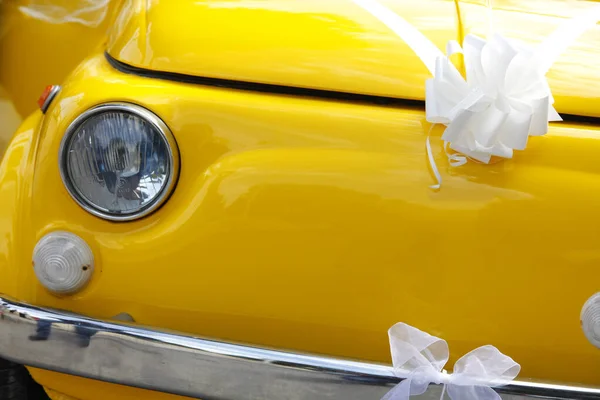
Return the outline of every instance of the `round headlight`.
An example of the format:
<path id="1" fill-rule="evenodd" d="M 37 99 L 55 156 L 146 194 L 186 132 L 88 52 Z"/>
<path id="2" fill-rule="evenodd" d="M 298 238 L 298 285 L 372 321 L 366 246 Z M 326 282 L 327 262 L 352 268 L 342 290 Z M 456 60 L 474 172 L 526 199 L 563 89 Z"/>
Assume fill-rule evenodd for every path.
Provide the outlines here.
<path id="1" fill-rule="evenodd" d="M 61 176 L 66 187 L 75 200 L 85 209 L 95 215 L 112 220 L 129 220 L 142 217 L 157 209 L 168 197 L 175 185 L 179 166 L 177 147 L 173 136 L 163 121 L 151 112 L 137 105 L 121 103 L 110 103 L 97 106 L 85 112 L 75 119 L 66 131 L 60 150 Z"/>

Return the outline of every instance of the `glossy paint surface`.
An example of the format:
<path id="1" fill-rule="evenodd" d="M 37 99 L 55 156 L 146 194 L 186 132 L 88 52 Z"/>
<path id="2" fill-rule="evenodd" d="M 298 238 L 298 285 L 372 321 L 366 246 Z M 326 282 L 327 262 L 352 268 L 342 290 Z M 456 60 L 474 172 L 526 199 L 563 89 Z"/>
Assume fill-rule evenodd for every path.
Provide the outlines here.
<path id="1" fill-rule="evenodd" d="M 127 311 L 140 323 L 229 340 L 389 363 L 386 329 L 401 320 L 449 340 L 453 359 L 480 345 L 492 343 L 524 365 L 521 377 L 599 384 L 600 353 L 586 341 L 579 326 L 579 313 L 585 300 L 598 290 L 600 216 L 595 210 L 600 198 L 600 129 L 595 125 L 553 124 L 548 136 L 532 138 L 526 152 L 518 153 L 514 159 L 486 166 L 472 163 L 460 168 L 449 168 L 434 129 L 432 144 L 445 182 L 441 192 L 431 192 L 424 142 L 428 128 L 422 109 L 356 104 L 237 91 L 140 78 L 115 72 L 103 59 L 100 32 L 86 37 L 77 25 L 48 25 L 28 21 L 27 30 L 0 37 L 0 83 L 21 117 L 30 113 L 43 86 L 65 76 L 86 51 L 98 53 L 78 67 L 46 115 L 31 114 L 11 140 L 0 167 L 0 291 L 28 302 L 105 318 Z M 182 163 L 179 185 L 166 205 L 148 218 L 127 224 L 109 223 L 86 213 L 71 199 L 60 180 L 57 156 L 60 139 L 68 124 L 85 109 L 107 101 L 129 101 L 151 109 L 171 127 L 180 148 Z M 229 71 L 229 78 L 248 69 L 260 81 L 295 83 L 327 88 L 347 83 L 356 92 L 397 90 L 407 97 L 418 98 L 426 70 L 374 20 L 359 23 L 358 38 L 349 39 L 347 58 L 338 54 L 323 30 L 317 39 L 308 29 L 291 42 L 303 51 L 295 56 L 291 47 L 266 36 L 267 27 L 254 23 L 264 41 L 245 41 L 256 57 L 239 58 L 219 49 L 238 48 L 217 21 L 205 21 L 213 30 L 191 19 L 180 28 L 192 24 L 207 37 L 185 43 L 185 35 L 171 41 L 173 48 L 210 61 L 200 72 Z M 30 255 L 37 240 L 54 228 L 76 232 L 91 245 L 99 265 L 91 285 L 78 295 L 58 298 L 43 289 L 34 278 Z M 551 71 L 551 84 L 562 112 L 594 115 L 598 109 L 595 49 L 580 42 L 571 50 L 588 58 L 583 64 L 560 60 L 587 78 L 558 69 Z M 564 10 L 559 1 L 496 1 L 503 27 L 528 40 L 528 25 L 545 35 L 553 28 L 553 9 Z M 34 369 L 35 378 L 54 389 L 81 398 L 152 398 L 145 392 Z M 180 4 L 190 9 L 176 18 L 190 17 L 194 6 L 216 14 L 209 4 L 221 5 L 220 24 L 230 23 L 245 10 L 267 15 L 264 4 L 281 4 L 275 1 L 215 1 Z M 465 30 L 484 31 L 481 3 L 460 2 Z M 289 64 L 274 64 L 281 53 L 298 65 L 311 50 L 315 64 L 329 59 L 319 74 L 309 68 L 297 73 Z M 112 38 L 114 47 L 130 48 L 111 55 L 130 55 L 142 49 L 125 30 Z M 448 26 L 436 15 L 427 34 L 442 48 Z M 35 60 L 54 51 L 64 51 L 38 75 L 33 74 Z M 108 24 L 118 29 L 146 27 L 139 9 L 128 23 Z M 152 11 L 151 36 L 174 34 L 158 23 L 162 17 Z M 350 49 L 375 62 L 361 61 L 365 79 L 359 79 Z M 145 59 L 157 61 L 165 45 L 143 49 Z M 407 19 L 426 28 L 427 17 L 406 15 Z M 238 38 L 246 36 L 241 16 L 234 28 Z M 166 2 L 150 3 L 176 19 Z M 440 1 L 426 11 L 435 13 L 452 2 Z M 597 30 L 587 32 L 581 41 L 594 40 Z M 66 36 L 75 41 L 71 50 L 62 45 Z M 373 51 L 367 34 L 378 32 Z M 226 37 L 220 43 L 212 33 L 215 29 Z M 261 52 L 261 43 L 270 43 L 271 52 Z M 19 71 L 16 57 L 28 60 Z M 330 46 L 317 53 L 315 42 Z M 124 3 L 124 8 L 142 6 L 133 1 Z M 305 22 L 291 23 L 285 24 L 300 29 Z M 385 64 L 400 53 L 407 57 Z M 397 8 L 408 2 L 387 2 Z"/>
<path id="2" fill-rule="evenodd" d="M 259 1 L 254 0 L 178 1 L 153 1 L 133 1 L 123 8 L 109 37 L 108 50 L 112 56 L 133 66 L 187 74 L 247 81 L 418 99 L 424 96 L 424 82 L 430 74 L 412 50 L 377 20 L 368 14 L 350 0 L 281 0 Z M 430 0 L 408 1 L 389 0 L 384 2 L 421 30 L 442 49 L 449 39 L 458 39 L 459 27 L 455 1 L 451 0 Z"/>
<path id="3" fill-rule="evenodd" d="M 99 12 L 105 14 L 103 21 L 97 26 L 87 26 L 77 23 L 56 23 L 38 18 L 32 18 L 21 11 L 20 7 L 45 4 L 37 0 L 12 0 L 0 2 L 0 99 L 2 95 L 2 86 L 22 118 L 37 109 L 36 101 L 47 85 L 61 84 L 67 76 L 81 61 L 84 57 L 98 49 L 106 39 L 106 33 L 114 12 L 123 0 L 109 0 L 104 11 L 100 10 L 86 15 L 95 15 Z M 78 0 L 65 0 L 52 4 L 66 12 L 73 12 L 81 7 L 82 2 Z"/>
<path id="4" fill-rule="evenodd" d="M 167 394 L 154 391 L 125 386 L 84 378 L 67 375 L 36 368 L 28 368 L 31 375 L 39 384 L 43 385 L 47 393 L 52 400 L 103 400 L 107 399 L 130 400 L 188 400 L 192 398 Z"/>
<path id="5" fill-rule="evenodd" d="M 577 321 L 582 304 L 597 290 L 599 214 L 592 212 L 600 197 L 600 167 L 593 156 L 600 151 L 599 128 L 556 123 L 546 137 L 533 138 L 526 153 L 518 154 L 514 160 L 488 165 L 472 163 L 460 168 L 449 168 L 438 139 L 440 130 L 434 130 L 434 150 L 445 180 L 442 191 L 433 192 L 423 144 L 428 127 L 422 110 L 394 108 L 228 90 L 140 78 L 115 72 L 100 54 L 80 66 L 43 119 L 38 144 L 25 153 L 36 163 L 23 161 L 24 148 L 13 144 L 2 164 L 5 174 L 21 163 L 31 175 L 8 175 L 1 178 L 2 209 L 16 208 L 17 222 L 0 224 L 0 235 L 11 238 L 0 255 L 0 291 L 29 302 L 106 318 L 126 311 L 139 323 L 229 340 L 369 360 L 389 361 L 386 328 L 402 320 L 450 341 L 453 357 L 490 342 L 523 364 L 522 377 L 598 384 L 599 353 L 584 337 Z M 129 223 L 111 223 L 94 217 L 77 206 L 60 182 L 57 155 L 62 132 L 80 112 L 103 101 L 132 101 L 152 110 L 171 127 L 181 151 L 181 171 L 178 186 L 167 204 L 147 218 Z M 67 229 L 87 240 L 97 257 L 96 275 L 86 289 L 72 297 L 56 297 L 36 283 L 29 259 L 36 240 L 53 229 Z M 23 142 L 33 133 L 25 129 Z"/>
<path id="6" fill-rule="evenodd" d="M 12 135 L 22 122 L 22 118 L 15 106 L 12 96 L 0 85 L 0 157 L 2 156 Z"/>
<path id="7" fill-rule="evenodd" d="M 108 50 L 113 57 L 133 66 L 156 70 L 203 76 L 414 99 L 424 99 L 424 82 L 431 76 L 414 52 L 393 32 L 350 0 L 273 0 L 267 1 L 245 0 L 220 0 L 188 2 L 136 1 L 123 8 L 110 35 Z M 494 29 L 507 37 L 520 40 L 534 46 L 543 40 L 566 19 L 598 4 L 593 1 L 533 0 L 494 0 L 494 12 L 489 14 L 485 0 L 380 0 L 421 31 L 444 52 L 448 40 L 459 39 L 470 32 L 486 38 L 492 16 Z M 558 111 L 564 113 L 600 116 L 600 25 L 585 33 L 561 56 L 548 75 Z"/>

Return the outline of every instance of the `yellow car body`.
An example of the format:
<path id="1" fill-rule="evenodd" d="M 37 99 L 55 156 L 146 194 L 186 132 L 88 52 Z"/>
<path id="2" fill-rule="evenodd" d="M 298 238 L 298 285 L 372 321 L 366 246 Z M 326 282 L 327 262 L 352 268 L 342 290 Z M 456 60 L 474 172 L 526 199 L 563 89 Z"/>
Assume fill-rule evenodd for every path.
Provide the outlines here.
<path id="1" fill-rule="evenodd" d="M 438 139 L 431 143 L 445 183 L 437 193 L 428 188 L 433 182 L 425 152 L 424 83 L 429 73 L 405 43 L 349 0 L 195 1 L 113 0 L 99 26 L 44 21 L 23 13 L 30 0 L 0 2 L 0 94 L 15 121 L 22 116 L 20 127 L 1 130 L 0 212 L 0 293 L 27 303 L 104 319 L 127 312 L 137 323 L 220 340 L 390 364 L 387 328 L 401 320 L 449 341 L 452 361 L 479 345 L 493 344 L 522 365 L 521 379 L 600 386 L 600 351 L 587 341 L 578 322 L 582 306 L 600 287 L 600 178 L 600 49 L 600 27 L 589 30 L 562 56 L 548 75 L 558 111 L 567 115 L 565 122 L 552 124 L 547 136 L 530 138 L 527 149 L 511 159 L 486 165 L 473 162 L 451 169 Z M 114 101 L 139 104 L 157 114 L 173 131 L 182 160 L 178 183 L 171 197 L 157 212 L 137 221 L 114 223 L 89 214 L 72 199 L 61 180 L 58 157 L 62 136 L 75 117 L 95 105 Z M 32 249 L 41 237 L 55 229 L 76 233 L 90 245 L 98 262 L 91 283 L 75 295 L 57 296 L 40 285 L 31 266 Z M 386 0 L 390 6 L 444 49 L 446 41 L 469 33 L 484 35 L 488 29 L 486 1 Z M 574 8 L 561 1 L 494 1 L 495 29 L 530 43 L 542 41 L 562 20 L 594 2 L 581 0 Z M 55 398 L 99 399 L 172 398 L 176 395 L 118 385 L 32 367 L 31 374 Z M 35 108 L 35 101 L 46 84 L 63 85 L 45 114 Z M 184 77 L 203 77 L 202 83 Z M 431 134 L 439 139 L 441 126 Z"/>

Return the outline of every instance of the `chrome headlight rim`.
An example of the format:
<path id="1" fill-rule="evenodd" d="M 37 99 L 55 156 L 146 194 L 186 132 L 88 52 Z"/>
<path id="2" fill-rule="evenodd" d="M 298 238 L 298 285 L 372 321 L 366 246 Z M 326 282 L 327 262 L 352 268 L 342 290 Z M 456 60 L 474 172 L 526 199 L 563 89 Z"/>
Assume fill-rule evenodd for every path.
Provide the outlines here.
<path id="1" fill-rule="evenodd" d="M 137 104 L 124 102 L 109 102 L 93 106 L 79 115 L 69 124 L 62 138 L 59 150 L 59 167 L 61 178 L 65 187 L 76 203 L 86 211 L 93 215 L 110 221 L 123 222 L 136 220 L 144 217 L 158 210 L 168 199 L 173 192 L 179 176 L 180 163 L 178 146 L 171 131 L 161 118 L 149 110 Z M 153 127 L 167 144 L 167 154 L 170 167 L 166 182 L 158 196 L 153 201 L 134 212 L 117 214 L 89 202 L 73 183 L 69 174 L 67 153 L 74 138 L 74 134 L 86 121 L 94 116 L 110 111 L 128 113 L 134 115 L 142 119 Z"/>

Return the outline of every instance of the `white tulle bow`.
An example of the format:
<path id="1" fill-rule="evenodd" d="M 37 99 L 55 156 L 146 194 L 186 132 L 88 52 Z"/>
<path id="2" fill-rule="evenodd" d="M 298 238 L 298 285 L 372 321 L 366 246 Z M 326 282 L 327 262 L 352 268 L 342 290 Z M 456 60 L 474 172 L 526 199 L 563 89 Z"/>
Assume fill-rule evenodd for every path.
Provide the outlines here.
<path id="1" fill-rule="evenodd" d="M 488 164 L 492 156 L 511 158 L 514 150 L 524 150 L 529 136 L 544 135 L 548 130 L 548 122 L 562 120 L 553 106 L 554 101 L 545 75 L 558 57 L 572 42 L 586 30 L 595 25 L 600 18 L 600 6 L 592 7 L 580 16 L 566 21 L 535 49 L 520 42 L 508 39 L 497 33 L 491 34 L 487 40 L 471 34 L 464 37 L 463 48 L 454 40 L 448 41 L 446 56 L 426 37 L 407 21 L 376 0 L 352 0 L 374 16 L 399 36 L 417 55 L 434 77 L 426 81 L 426 118 L 428 122 L 447 125 L 442 138 L 452 149 L 481 162 Z M 466 80 L 450 60 L 454 53 L 463 53 L 466 71 Z M 441 180 L 427 140 L 428 156 L 438 182 L 433 188 L 439 188 Z M 464 164 L 467 160 L 450 154 L 450 163 L 454 166 Z"/>
<path id="2" fill-rule="evenodd" d="M 382 400 L 408 400 L 411 395 L 421 395 L 426 391 L 430 383 L 445 385 L 441 398 L 446 392 L 452 400 L 500 400 L 501 398 L 492 387 L 502 386 L 513 380 L 520 371 L 520 365 L 511 358 L 503 354 L 494 346 L 482 346 L 466 354 L 455 363 L 453 372 L 449 374 L 442 370 L 449 358 L 449 351 L 447 342 L 404 323 L 397 323 L 388 330 L 394 369 L 397 375 L 405 379 L 384 396 Z"/>

